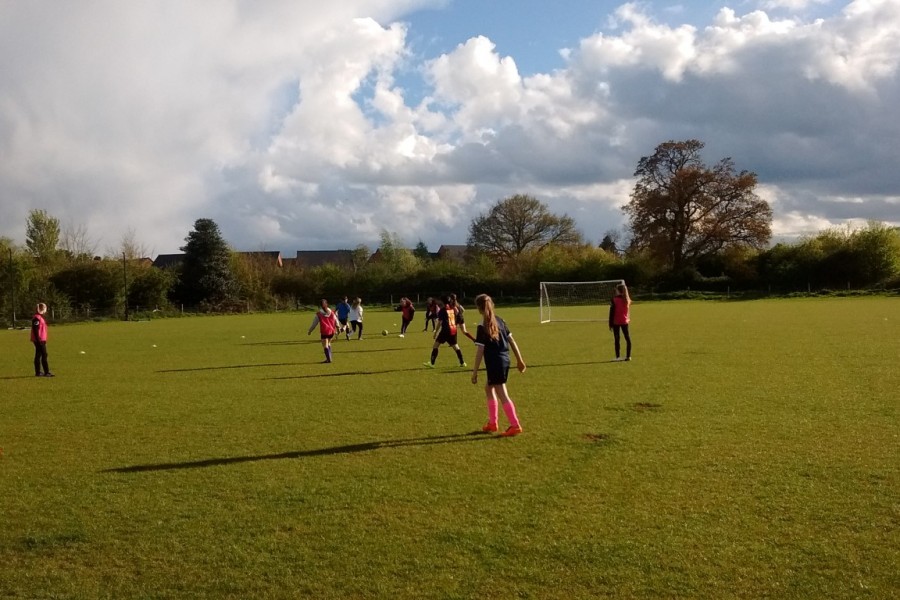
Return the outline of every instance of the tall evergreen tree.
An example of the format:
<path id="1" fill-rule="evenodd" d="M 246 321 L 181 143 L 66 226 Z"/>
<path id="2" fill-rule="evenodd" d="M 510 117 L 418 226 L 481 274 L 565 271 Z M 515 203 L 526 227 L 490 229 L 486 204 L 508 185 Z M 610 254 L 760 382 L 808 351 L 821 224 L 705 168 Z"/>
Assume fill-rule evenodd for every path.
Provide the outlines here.
<path id="1" fill-rule="evenodd" d="M 231 266 L 231 251 L 222 236 L 216 223 L 210 219 L 199 219 L 194 223 L 194 228 L 185 239 L 186 245 L 180 248 L 185 253 L 180 276 L 180 298 L 183 303 L 191 305 L 206 305 L 212 308 L 220 308 L 237 299 L 238 285 Z"/>

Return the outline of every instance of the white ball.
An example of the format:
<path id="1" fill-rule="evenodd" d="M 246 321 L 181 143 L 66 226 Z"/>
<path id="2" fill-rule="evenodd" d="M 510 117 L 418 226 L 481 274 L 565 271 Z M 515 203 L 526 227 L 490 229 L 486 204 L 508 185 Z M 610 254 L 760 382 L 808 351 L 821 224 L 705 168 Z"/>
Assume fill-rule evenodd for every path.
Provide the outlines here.
<path id="1" fill-rule="evenodd" d="M 383 331 L 381 332 L 383 336 L 387 336 L 388 334 L 388 332 L 385 328 L 385 330 L 381 330 Z"/>
<path id="2" fill-rule="evenodd" d="M 85 351 L 80 351 L 80 354 L 83 354 L 81 355 L 85 354 Z"/>

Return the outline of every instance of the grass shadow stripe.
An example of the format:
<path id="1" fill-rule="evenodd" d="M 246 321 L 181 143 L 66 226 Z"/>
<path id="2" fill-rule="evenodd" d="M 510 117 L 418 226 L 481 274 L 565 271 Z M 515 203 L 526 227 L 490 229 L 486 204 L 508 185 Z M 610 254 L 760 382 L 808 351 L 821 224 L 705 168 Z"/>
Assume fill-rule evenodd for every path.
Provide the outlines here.
<path id="1" fill-rule="evenodd" d="M 167 369 L 155 371 L 157 373 L 168 373 L 191 372 L 238 369 L 258 368 L 265 367 L 298 366 L 312 363 L 288 362 L 283 363 L 266 363 L 254 364 L 232 365 L 205 367 L 199 367 L 172 369 Z"/>
<path id="2" fill-rule="evenodd" d="M 300 451 L 294 451 L 261 455 L 215 458 L 193 461 L 126 466 L 101 470 L 100 473 L 132 473 L 203 468 L 272 460 L 293 459 L 376 451 L 381 449 L 414 446 L 424 446 L 479 441 L 504 438 L 497 436 L 490 436 L 480 430 L 467 433 L 404 439 L 385 440 Z"/>
<path id="3" fill-rule="evenodd" d="M 320 378 L 339 377 L 361 375 L 378 375 L 402 372 L 421 371 L 425 370 L 421 368 L 405 368 L 403 369 L 390 369 L 375 371 L 352 371 L 333 373 L 322 373 L 286 376 L 272 377 L 264 378 L 267 380 L 287 380 L 310 379 Z"/>

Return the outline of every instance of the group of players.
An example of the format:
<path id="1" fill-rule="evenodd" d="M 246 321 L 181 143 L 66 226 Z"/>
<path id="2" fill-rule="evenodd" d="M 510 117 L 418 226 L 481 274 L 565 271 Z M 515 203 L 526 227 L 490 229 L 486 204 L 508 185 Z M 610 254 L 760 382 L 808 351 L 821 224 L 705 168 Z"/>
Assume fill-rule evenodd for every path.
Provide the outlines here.
<path id="1" fill-rule="evenodd" d="M 484 432 L 497 432 L 498 406 L 502 405 L 510 425 L 501 435 L 514 436 L 523 432 L 506 386 L 510 365 L 509 350 L 515 355 L 519 372 L 525 372 L 526 366 L 519 348 L 506 324 L 495 312 L 493 300 L 486 294 L 478 295 L 474 300 L 482 320 L 474 336 L 467 331 L 463 309 L 455 294 L 448 294 L 441 303 L 430 297 L 426 307 L 424 332 L 432 324 L 434 342 L 430 358 L 423 366 L 433 369 L 442 344 L 447 344 L 455 350 L 461 369 L 467 367 L 458 340 L 458 331 L 474 342 L 476 351 L 471 380 L 473 384 L 477 384 L 479 368 L 484 361 L 487 379 L 484 387 L 489 421 L 483 427 Z M 330 308 L 327 300 L 322 299 L 308 331 L 308 336 L 318 326 L 326 364 L 332 362 L 331 342 L 336 335 L 345 334 L 348 341 L 354 332 L 360 340 L 363 334 L 363 308 L 361 298 L 357 297 L 351 303 L 345 295 L 335 311 Z M 632 345 L 629 330 L 631 300 L 626 285 L 622 283 L 617 286 L 609 308 L 609 328 L 614 334 L 616 360 L 631 361 Z M 35 348 L 34 367 L 36 376 L 53 377 L 48 366 L 46 304 L 40 302 L 32 319 L 31 340 Z M 403 320 L 400 336 L 403 337 L 416 312 L 413 303 L 404 296 L 397 308 Z M 622 358 L 620 352 L 620 335 L 624 336 L 626 343 L 626 356 Z"/>
<path id="2" fill-rule="evenodd" d="M 515 405 L 508 392 L 506 384 L 510 367 L 510 349 L 515 356 L 518 370 L 524 373 L 526 366 L 520 350 L 506 324 L 495 312 L 493 300 L 486 294 L 478 295 L 474 301 L 482 319 L 474 336 L 466 328 L 464 311 L 455 294 L 445 295 L 442 304 L 430 298 L 426 310 L 424 331 L 428 331 L 428 323 L 432 324 L 434 342 L 429 360 L 423 365 L 433 370 L 441 345 L 446 344 L 452 347 L 456 354 L 461 368 L 467 368 L 458 340 L 459 331 L 475 343 L 476 351 L 471 379 L 473 384 L 478 384 L 478 371 L 484 361 L 487 381 L 484 387 L 489 421 L 481 428 L 485 432 L 498 432 L 499 407 L 502 406 L 509 423 L 508 428 L 499 435 L 509 437 L 522 433 L 522 428 L 517 416 Z M 334 337 L 347 329 L 348 325 L 357 330 L 353 316 L 358 317 L 359 340 L 362 335 L 362 312 L 361 301 L 357 298 L 346 317 L 342 317 L 342 305 L 346 303 L 345 297 L 336 310 L 332 310 L 325 299 L 321 301 L 308 331 L 308 336 L 318 326 L 326 363 L 332 362 L 331 343 Z M 404 336 L 416 310 L 410 300 L 404 297 L 397 308 L 402 314 L 403 323 L 400 336 Z"/>

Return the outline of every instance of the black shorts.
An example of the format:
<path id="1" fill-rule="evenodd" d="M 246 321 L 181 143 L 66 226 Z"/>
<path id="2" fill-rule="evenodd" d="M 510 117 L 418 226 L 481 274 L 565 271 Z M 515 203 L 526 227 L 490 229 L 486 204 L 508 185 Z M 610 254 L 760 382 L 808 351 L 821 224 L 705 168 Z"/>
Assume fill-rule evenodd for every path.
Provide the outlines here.
<path id="1" fill-rule="evenodd" d="M 334 335 L 335 334 L 321 334 L 321 339 L 324 340 L 329 339 L 327 340 L 333 339 Z"/>
<path id="2" fill-rule="evenodd" d="M 489 385 L 501 385 L 507 383 L 510 366 L 507 362 L 507 364 L 491 365 L 486 365 L 487 383 Z"/>
<path id="3" fill-rule="evenodd" d="M 443 344 L 445 343 L 451 346 L 457 345 L 457 333 L 449 333 L 449 331 L 442 329 L 437 338 L 438 344 Z"/>

